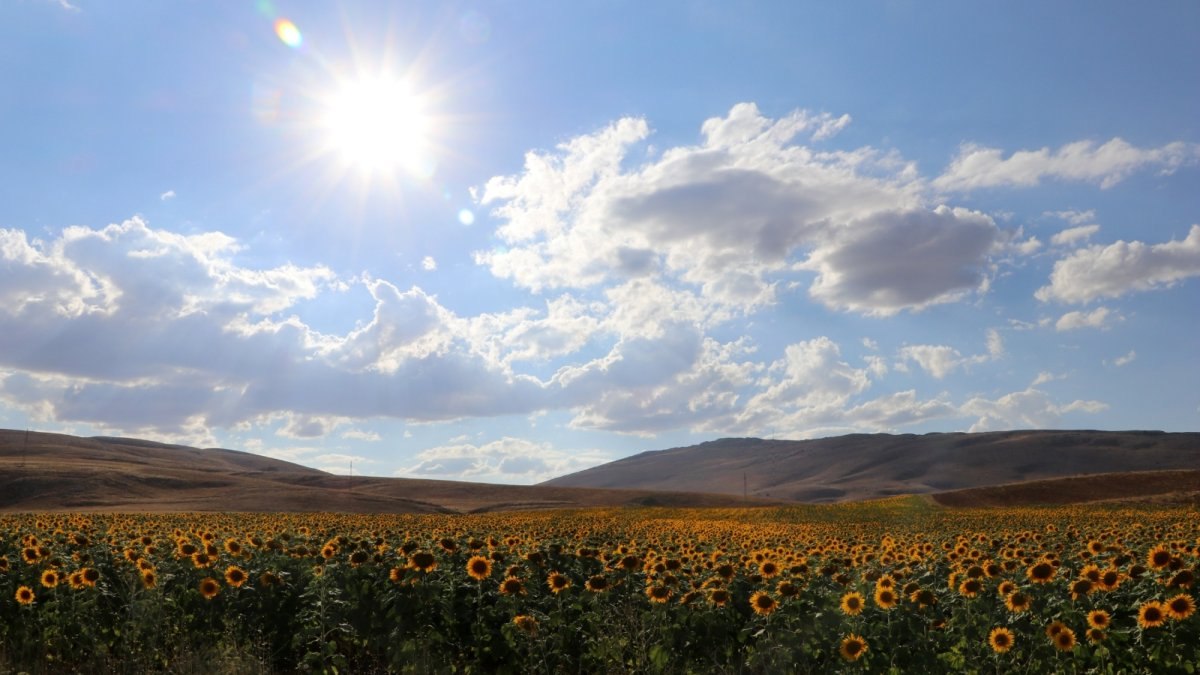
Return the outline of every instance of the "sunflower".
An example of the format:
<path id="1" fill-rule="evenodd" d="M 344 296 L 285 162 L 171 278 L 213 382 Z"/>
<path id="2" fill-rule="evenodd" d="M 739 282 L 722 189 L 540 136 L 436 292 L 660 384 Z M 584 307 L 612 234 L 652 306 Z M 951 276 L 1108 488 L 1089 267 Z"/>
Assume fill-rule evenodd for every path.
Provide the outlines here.
<path id="1" fill-rule="evenodd" d="M 607 578 L 603 575 L 594 575 L 585 582 L 585 586 L 588 591 L 595 593 L 601 593 L 609 589 L 609 584 Z"/>
<path id="2" fill-rule="evenodd" d="M 1196 605 L 1194 599 L 1188 594 L 1184 593 L 1180 593 L 1167 600 L 1164 604 L 1169 617 L 1174 620 L 1182 620 L 1186 619 L 1196 611 Z"/>
<path id="3" fill-rule="evenodd" d="M 861 613 L 865 605 L 865 598 L 859 592 L 849 592 L 842 596 L 840 604 L 841 611 L 847 615 L 851 616 L 855 616 Z"/>
<path id="4" fill-rule="evenodd" d="M 60 575 L 54 570 L 45 570 L 40 577 L 40 582 L 43 587 L 50 588 L 56 587 L 60 581 Z"/>
<path id="5" fill-rule="evenodd" d="M 36 597 L 35 593 L 30 587 L 22 585 L 17 590 L 15 594 L 15 598 L 18 603 L 24 605 L 30 605 L 35 601 Z"/>
<path id="6" fill-rule="evenodd" d="M 1055 648 L 1065 652 L 1072 651 L 1076 645 L 1076 637 L 1073 630 L 1064 626 L 1061 630 L 1052 636 L 1051 640 Z"/>
<path id="7" fill-rule="evenodd" d="M 673 593 L 671 589 L 660 584 L 646 586 L 645 592 L 646 596 L 653 602 L 658 603 L 665 603 L 671 598 Z"/>
<path id="8" fill-rule="evenodd" d="M 1194 581 L 1195 576 L 1191 569 L 1182 569 L 1170 578 L 1166 585 L 1171 588 L 1190 588 Z"/>
<path id="9" fill-rule="evenodd" d="M 918 588 L 909 595 L 910 600 L 918 605 L 918 608 L 928 607 L 937 604 L 937 599 L 933 591 L 929 589 L 922 589 Z"/>
<path id="10" fill-rule="evenodd" d="M 89 587 L 94 587 L 101 577 L 100 572 L 94 568 L 89 567 L 81 570 L 84 584 Z"/>
<path id="11" fill-rule="evenodd" d="M 68 575 L 67 579 L 70 586 L 73 590 L 79 590 L 85 587 L 83 576 L 81 571 L 76 571 Z"/>
<path id="12" fill-rule="evenodd" d="M 144 588 L 149 589 L 155 588 L 157 584 L 157 573 L 153 570 L 143 570 L 141 573 L 141 580 Z"/>
<path id="13" fill-rule="evenodd" d="M 513 624 L 524 633 L 532 635 L 537 633 L 538 623 L 534 617 L 527 615 L 517 615 L 512 619 Z"/>
<path id="14" fill-rule="evenodd" d="M 1160 544 L 1150 549 L 1146 557 L 1147 566 L 1153 569 L 1161 569 L 1167 567 L 1171 560 L 1172 556 L 1169 549 L 1165 546 Z"/>
<path id="15" fill-rule="evenodd" d="M 423 573 L 427 573 L 431 572 L 437 568 L 437 560 L 434 554 L 428 552 L 420 551 L 413 554 L 409 560 L 409 567 Z"/>
<path id="16" fill-rule="evenodd" d="M 976 598 L 983 589 L 983 583 L 977 578 L 969 578 L 962 582 L 957 591 L 966 598 Z"/>
<path id="17" fill-rule="evenodd" d="M 242 551 L 242 547 L 240 543 L 237 539 L 227 539 L 224 543 L 225 550 L 232 556 L 238 556 Z"/>
<path id="18" fill-rule="evenodd" d="M 847 661 L 857 661 L 868 649 L 867 642 L 861 637 L 855 634 L 851 634 L 842 639 L 839 649 L 839 654 Z"/>
<path id="19" fill-rule="evenodd" d="M 553 593 L 558 594 L 570 587 L 571 583 L 570 579 L 565 575 L 557 571 L 549 573 L 547 580 L 547 585 Z"/>
<path id="20" fill-rule="evenodd" d="M 897 595 L 891 588 L 879 587 L 874 594 L 874 601 L 879 607 L 885 610 L 889 610 L 893 608 L 897 605 L 898 601 Z"/>
<path id="21" fill-rule="evenodd" d="M 1107 611 L 1098 609 L 1088 612 L 1087 621 L 1090 627 L 1097 629 L 1104 629 L 1108 627 L 1111 622 L 1111 617 Z"/>
<path id="22" fill-rule="evenodd" d="M 1076 600 L 1091 593 L 1094 587 L 1090 580 L 1086 578 L 1082 578 L 1071 583 L 1070 592 L 1072 600 Z"/>
<path id="23" fill-rule="evenodd" d="M 750 596 L 750 606 L 755 613 L 762 616 L 766 616 L 774 612 L 778 605 L 777 601 L 765 591 L 759 591 Z"/>
<path id="24" fill-rule="evenodd" d="M 366 563 L 370 558 L 370 554 L 365 550 L 360 549 L 354 551 L 349 558 L 349 562 L 352 567 L 358 567 Z"/>
<path id="25" fill-rule="evenodd" d="M 1061 621 L 1055 620 L 1046 626 L 1045 633 L 1048 637 L 1052 638 L 1061 632 L 1068 629 L 1066 625 Z"/>
<path id="26" fill-rule="evenodd" d="M 511 596 L 518 595 L 522 595 L 526 593 L 523 581 L 515 576 L 509 576 L 499 583 L 499 589 L 501 594 Z"/>
<path id="27" fill-rule="evenodd" d="M 727 605 L 731 598 L 730 592 L 722 588 L 714 588 L 709 593 L 708 600 L 714 605 L 718 607 L 723 607 Z"/>
<path id="28" fill-rule="evenodd" d="M 1111 591 L 1117 588 L 1120 584 L 1123 578 L 1119 570 L 1111 568 L 1102 572 L 1097 583 L 1101 590 L 1106 591 Z"/>
<path id="29" fill-rule="evenodd" d="M 776 591 L 782 598 L 791 598 L 797 596 L 800 592 L 800 587 L 790 581 L 784 580 L 778 583 L 776 587 Z"/>
<path id="30" fill-rule="evenodd" d="M 1098 643 L 1104 641 L 1107 637 L 1106 633 L 1102 630 L 1098 628 L 1092 627 L 1087 630 L 1085 634 L 1088 641 L 1092 643 Z"/>
<path id="31" fill-rule="evenodd" d="M 1157 601 L 1149 601 L 1139 606 L 1137 622 L 1139 626 L 1144 629 L 1157 627 L 1163 625 L 1167 617 L 1167 608 L 1161 603 Z"/>
<path id="32" fill-rule="evenodd" d="M 205 599 L 210 600 L 217 596 L 220 592 L 220 585 L 214 578 L 204 578 L 199 585 L 199 590 L 201 594 Z"/>
<path id="33" fill-rule="evenodd" d="M 998 595 L 1002 598 L 1006 597 L 1016 590 L 1016 584 L 1009 580 L 1005 580 L 998 585 L 997 590 Z"/>
<path id="34" fill-rule="evenodd" d="M 1009 651 L 1013 646 L 1015 639 L 1014 633 L 1008 627 L 996 627 L 990 632 L 988 641 L 992 649 L 997 653 L 1003 653 Z"/>
<path id="35" fill-rule="evenodd" d="M 241 568 L 237 566 L 229 566 L 224 575 L 227 584 L 233 587 L 241 587 L 248 579 L 247 573 Z"/>
<path id="36" fill-rule="evenodd" d="M 394 567 L 389 570 L 389 580 L 397 584 L 403 580 L 407 570 L 404 568 Z"/>
<path id="37" fill-rule="evenodd" d="M 1035 583 L 1042 584 L 1049 583 L 1055 576 L 1057 572 L 1056 568 L 1050 563 L 1044 560 L 1030 566 L 1027 570 L 1026 574 L 1029 580 Z"/>
<path id="38" fill-rule="evenodd" d="M 770 560 L 765 560 L 759 564 L 759 573 L 764 579 L 768 579 L 777 576 L 780 571 L 779 566 L 774 562 Z"/>
<path id="39" fill-rule="evenodd" d="M 466 564 L 466 568 L 469 576 L 478 581 L 482 581 L 491 575 L 492 569 L 492 561 L 486 557 L 476 555 L 470 558 Z"/>

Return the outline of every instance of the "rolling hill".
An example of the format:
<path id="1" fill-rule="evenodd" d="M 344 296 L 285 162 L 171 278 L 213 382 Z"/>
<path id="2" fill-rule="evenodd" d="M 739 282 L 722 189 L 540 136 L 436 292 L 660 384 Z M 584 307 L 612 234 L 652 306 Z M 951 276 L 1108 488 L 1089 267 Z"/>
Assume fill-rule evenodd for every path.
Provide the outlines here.
<path id="1" fill-rule="evenodd" d="M 727 438 L 688 447 L 646 452 L 546 482 L 547 486 L 671 490 L 748 495 L 808 502 L 826 502 L 867 499 L 903 494 L 926 494 L 1028 481 L 1091 474 L 1200 469 L 1200 433 L 1168 433 L 1152 431 L 1008 431 L 980 433 L 937 433 L 921 435 L 858 434 L 804 441 Z"/>
<path id="2" fill-rule="evenodd" d="M 516 486 L 396 478 L 339 476 L 276 459 L 225 449 L 202 449 L 124 438 L 82 438 L 69 435 L 0 430 L 0 511 L 88 510 L 93 511 L 225 511 L 399 513 L 426 513 L 637 505 L 719 506 L 745 505 L 740 497 L 651 490 L 621 490 L 534 486 Z"/>

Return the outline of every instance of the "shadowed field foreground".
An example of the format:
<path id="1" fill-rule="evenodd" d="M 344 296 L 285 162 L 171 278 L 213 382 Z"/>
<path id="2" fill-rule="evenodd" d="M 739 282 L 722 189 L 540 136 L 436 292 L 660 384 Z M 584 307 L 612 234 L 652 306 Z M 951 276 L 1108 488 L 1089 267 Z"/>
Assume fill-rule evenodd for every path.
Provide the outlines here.
<path id="1" fill-rule="evenodd" d="M 1200 660 L 1200 620 L 1194 596 L 1200 514 L 1186 507 L 1071 506 L 1054 508 L 944 509 L 919 496 L 874 502 L 747 509 L 605 509 L 464 515 L 242 514 L 209 513 L 0 515 L 0 672 L 319 672 L 654 673 L 1005 672 L 1182 672 Z"/>

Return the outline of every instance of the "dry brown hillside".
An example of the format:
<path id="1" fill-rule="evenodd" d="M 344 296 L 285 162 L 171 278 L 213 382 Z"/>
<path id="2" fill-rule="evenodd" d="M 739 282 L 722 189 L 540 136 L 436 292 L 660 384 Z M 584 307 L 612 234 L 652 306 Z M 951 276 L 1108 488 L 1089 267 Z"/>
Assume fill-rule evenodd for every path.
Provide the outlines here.
<path id="1" fill-rule="evenodd" d="M 131 439 L 83 438 L 68 435 L 0 430 L 0 511 L 88 510 L 99 511 L 222 511 L 412 513 L 481 511 L 507 509 L 641 505 L 726 506 L 742 505 L 744 500 L 726 495 L 691 494 L 654 490 L 617 490 L 530 486 L 515 486 L 394 478 L 338 476 L 295 464 L 248 453 L 222 449 L 200 449 Z"/>
<path id="2" fill-rule="evenodd" d="M 923 494 L 1040 479 L 1103 473 L 1200 468 L 1200 433 L 1167 433 L 1151 431 L 1011 431 L 982 433 L 937 433 L 921 435 L 858 434 L 805 441 L 747 439 L 723 439 L 688 447 L 648 452 L 549 481 L 547 485 L 696 491 L 740 495 L 743 491 L 743 480 L 750 495 L 810 502 L 857 500 L 904 494 Z"/>

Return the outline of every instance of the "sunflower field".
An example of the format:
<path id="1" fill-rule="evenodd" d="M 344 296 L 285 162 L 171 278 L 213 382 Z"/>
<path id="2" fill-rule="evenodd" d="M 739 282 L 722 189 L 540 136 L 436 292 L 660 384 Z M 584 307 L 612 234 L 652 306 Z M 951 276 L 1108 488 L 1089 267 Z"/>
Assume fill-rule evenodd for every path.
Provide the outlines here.
<path id="1" fill-rule="evenodd" d="M 1193 590 L 1200 560 L 1200 514 L 1190 507 L 1114 506 L 957 510 L 936 508 L 920 497 L 866 503 L 739 510 L 622 509 L 427 516 L 318 514 L 0 514 L 0 672 L 309 672 L 660 673 L 1001 672 L 1193 673 L 1200 663 L 1200 622 Z"/>

